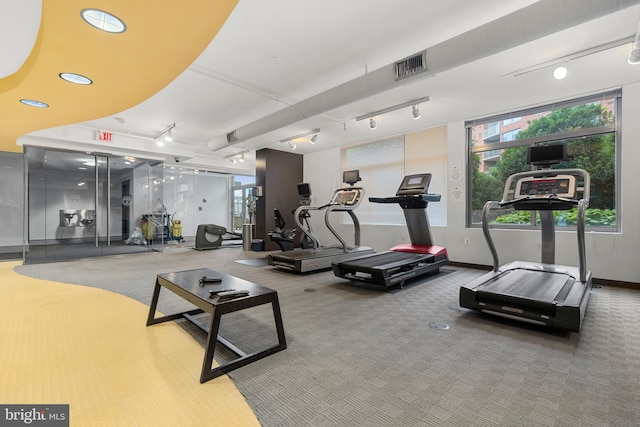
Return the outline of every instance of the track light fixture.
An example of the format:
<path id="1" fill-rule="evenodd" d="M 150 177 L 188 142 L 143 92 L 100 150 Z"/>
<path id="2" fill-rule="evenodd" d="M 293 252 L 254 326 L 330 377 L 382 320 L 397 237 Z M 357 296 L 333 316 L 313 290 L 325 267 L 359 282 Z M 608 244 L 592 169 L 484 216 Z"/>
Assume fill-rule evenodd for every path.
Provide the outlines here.
<path id="1" fill-rule="evenodd" d="M 172 124 L 168 126 L 160 132 L 153 137 L 153 139 L 157 140 L 157 144 L 161 146 L 165 144 L 158 138 L 162 137 L 164 141 L 171 142 L 173 141 L 172 130 L 175 126 L 175 123 L 172 123 Z"/>
<path id="2" fill-rule="evenodd" d="M 637 31 L 634 40 L 632 44 L 632 49 L 627 60 L 628 64 L 635 65 L 640 64 L 640 22 L 639 20 Z"/>
<path id="3" fill-rule="evenodd" d="M 412 115 L 414 120 L 416 120 L 420 118 L 421 116 L 421 112 L 420 112 L 418 104 L 414 104 L 412 107 Z"/>
<path id="4" fill-rule="evenodd" d="M 394 111 L 411 106 L 412 108 L 412 114 L 414 119 L 418 119 L 421 115 L 419 109 L 419 104 L 423 102 L 429 101 L 429 95 L 421 98 L 409 101 L 379 110 L 361 115 L 356 117 L 355 121 L 370 119 L 370 127 L 372 130 L 376 128 L 376 122 L 374 118 L 376 116 L 378 116 Z"/>
<path id="5" fill-rule="evenodd" d="M 308 140 L 312 144 L 316 142 L 318 137 L 318 133 L 321 132 L 321 128 L 316 128 L 316 129 L 296 135 L 288 138 L 282 139 L 278 142 L 283 143 L 288 143 L 291 149 L 295 149 L 298 142 L 304 142 L 302 138 L 312 135 Z"/>
<path id="6" fill-rule="evenodd" d="M 245 156 L 243 156 L 249 152 L 249 150 L 244 150 L 244 151 L 228 155 L 224 157 L 227 160 L 233 164 L 237 162 L 245 162 Z"/>

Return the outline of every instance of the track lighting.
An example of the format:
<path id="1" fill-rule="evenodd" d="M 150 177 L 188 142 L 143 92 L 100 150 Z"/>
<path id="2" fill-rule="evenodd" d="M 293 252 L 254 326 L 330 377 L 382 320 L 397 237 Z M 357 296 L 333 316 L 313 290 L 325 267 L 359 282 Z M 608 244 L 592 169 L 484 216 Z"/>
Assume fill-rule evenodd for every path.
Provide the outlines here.
<path id="1" fill-rule="evenodd" d="M 412 107 L 412 115 L 414 120 L 416 120 L 420 118 L 421 116 L 421 112 L 420 112 L 418 104 L 414 104 Z"/>
<path id="2" fill-rule="evenodd" d="M 245 162 L 245 158 L 244 155 L 250 151 L 246 150 L 244 151 L 228 155 L 224 157 L 227 160 L 233 164 L 237 162 Z"/>
<path id="3" fill-rule="evenodd" d="M 627 60 L 628 64 L 635 65 L 640 64 L 640 22 L 639 20 L 637 31 L 634 40 L 632 44 L 632 49 Z"/>
<path id="4" fill-rule="evenodd" d="M 412 108 L 412 114 L 414 119 L 418 119 L 421 115 L 419 108 L 419 104 L 423 102 L 429 101 L 429 95 L 424 97 L 406 102 L 392 106 L 383 109 L 357 116 L 355 120 L 358 121 L 362 120 L 369 119 L 369 125 L 372 130 L 376 128 L 376 121 L 374 117 L 378 116 L 394 111 L 411 106 Z"/>
<path id="5" fill-rule="evenodd" d="M 322 131 L 320 128 L 316 128 L 316 129 L 293 136 L 288 138 L 282 139 L 278 142 L 283 143 L 288 143 L 291 149 L 295 149 L 297 147 L 297 143 L 302 142 L 306 142 L 302 138 L 312 135 L 308 140 L 308 141 L 313 144 L 317 141 L 318 133 Z"/>
<path id="6" fill-rule="evenodd" d="M 168 126 L 153 137 L 153 139 L 157 140 L 157 145 L 161 146 L 165 144 L 158 138 L 163 137 L 163 141 L 171 142 L 173 141 L 172 130 L 175 126 L 175 123 L 172 124 Z"/>

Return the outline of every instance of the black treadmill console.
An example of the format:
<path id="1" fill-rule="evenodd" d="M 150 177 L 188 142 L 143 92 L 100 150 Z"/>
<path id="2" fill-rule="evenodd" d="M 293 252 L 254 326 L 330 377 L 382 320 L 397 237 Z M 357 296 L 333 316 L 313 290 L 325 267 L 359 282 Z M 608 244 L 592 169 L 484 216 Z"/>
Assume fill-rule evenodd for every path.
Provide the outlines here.
<path id="1" fill-rule="evenodd" d="M 330 205 L 340 205 L 344 207 L 355 208 L 360 202 L 363 196 L 363 192 L 361 188 L 343 188 L 335 191 L 333 196 L 330 202 Z"/>
<path id="2" fill-rule="evenodd" d="M 425 173 L 423 174 L 414 174 L 405 176 L 401 184 L 396 193 L 396 196 L 419 195 L 425 194 L 427 193 L 431 178 L 431 173 Z"/>
<path id="3" fill-rule="evenodd" d="M 516 185 L 516 193 L 517 197 L 544 198 L 552 196 L 574 199 L 576 190 L 576 180 L 574 176 L 568 175 L 559 175 L 554 177 L 531 177 L 521 178 Z"/>
<path id="4" fill-rule="evenodd" d="M 297 186 L 298 191 L 300 200 L 300 205 L 305 206 L 309 206 L 311 202 L 311 194 L 310 184 L 308 183 L 301 183 L 297 184 Z"/>

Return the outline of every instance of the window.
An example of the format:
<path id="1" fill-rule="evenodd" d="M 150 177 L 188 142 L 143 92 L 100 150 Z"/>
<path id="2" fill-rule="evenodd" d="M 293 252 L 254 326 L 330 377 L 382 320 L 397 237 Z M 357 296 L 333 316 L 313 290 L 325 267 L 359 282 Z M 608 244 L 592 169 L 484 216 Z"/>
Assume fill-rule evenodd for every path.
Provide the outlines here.
<path id="1" fill-rule="evenodd" d="M 467 221 L 469 226 L 480 226 L 482 217 L 482 208 L 487 200 L 498 201 L 502 199 L 503 188 L 508 175 L 532 169 L 526 162 L 526 148 L 532 144 L 567 143 L 569 160 L 558 164 L 553 168 L 583 168 L 590 174 L 591 182 L 589 208 L 586 214 L 586 226 L 593 231 L 616 231 L 620 229 L 620 219 L 615 213 L 619 211 L 618 182 L 619 172 L 618 168 L 621 90 L 606 93 L 504 115 L 466 122 L 467 135 L 469 178 L 468 212 Z M 492 223 L 506 226 L 535 227 L 540 222 L 529 212 L 506 210 L 492 211 Z M 575 226 L 575 211 L 555 212 L 556 226 L 567 227 Z M 501 124 L 504 129 L 495 129 L 496 123 Z M 501 135 L 500 140 L 496 140 L 495 134 Z M 509 117 L 519 117 L 517 121 Z"/>
<path id="2" fill-rule="evenodd" d="M 520 131 L 520 129 L 516 129 L 502 133 L 502 141 L 504 142 L 511 141 L 515 140 Z"/>
<path id="3" fill-rule="evenodd" d="M 441 202 L 428 204 L 428 212 L 430 226 L 446 226 L 447 212 L 446 176 L 447 170 L 447 126 L 439 126 L 369 143 L 342 148 L 341 171 L 358 169 L 362 178 L 361 186 L 365 188 L 366 196 L 356 212 L 361 224 L 385 224 L 406 226 L 404 213 L 397 204 L 368 203 L 368 196 L 387 197 L 395 195 L 401 182 L 405 175 L 419 173 L 432 173 L 432 178 L 428 192 L 442 195 Z"/>
<path id="4" fill-rule="evenodd" d="M 405 147 L 404 135 L 346 148 L 342 149 L 342 171 L 358 169 L 362 180 L 362 185 L 365 189 L 366 195 L 357 210 L 357 215 L 361 224 L 404 224 L 404 217 L 402 212 L 396 204 L 369 203 L 368 196 L 383 197 L 395 195 L 398 186 L 404 176 L 404 153 Z"/>

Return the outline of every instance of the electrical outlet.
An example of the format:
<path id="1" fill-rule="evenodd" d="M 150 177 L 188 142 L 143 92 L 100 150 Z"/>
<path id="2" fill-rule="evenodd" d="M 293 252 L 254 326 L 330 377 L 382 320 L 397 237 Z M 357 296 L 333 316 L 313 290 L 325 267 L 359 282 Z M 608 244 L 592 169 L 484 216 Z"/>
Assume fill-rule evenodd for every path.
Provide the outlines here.
<path id="1" fill-rule="evenodd" d="M 540 251 L 541 251 L 541 243 L 537 243 L 537 250 Z"/>
<path id="2" fill-rule="evenodd" d="M 471 239 L 469 237 L 465 237 L 464 242 L 465 245 L 470 245 L 471 243 Z"/>

